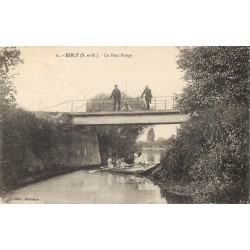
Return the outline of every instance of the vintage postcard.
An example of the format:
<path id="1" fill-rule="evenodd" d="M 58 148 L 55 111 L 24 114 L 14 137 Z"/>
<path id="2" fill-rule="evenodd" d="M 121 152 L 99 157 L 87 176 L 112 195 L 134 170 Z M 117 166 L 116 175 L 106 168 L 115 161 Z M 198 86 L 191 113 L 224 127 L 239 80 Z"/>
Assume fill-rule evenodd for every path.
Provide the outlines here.
<path id="1" fill-rule="evenodd" d="M 249 199 L 248 163 L 249 81 L 249 47 L 169 47 L 0 47 L 0 203 L 77 204 L 122 204 L 237 203 L 248 203 Z"/>

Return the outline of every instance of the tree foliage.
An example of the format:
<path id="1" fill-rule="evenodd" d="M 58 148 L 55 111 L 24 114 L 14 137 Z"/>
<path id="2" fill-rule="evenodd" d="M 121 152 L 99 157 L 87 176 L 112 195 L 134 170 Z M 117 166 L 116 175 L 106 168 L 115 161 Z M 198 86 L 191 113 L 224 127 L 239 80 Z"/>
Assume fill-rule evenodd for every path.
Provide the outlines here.
<path id="1" fill-rule="evenodd" d="M 115 155 L 118 154 L 120 158 L 125 158 L 126 163 L 133 163 L 134 158 L 133 157 L 134 153 L 138 151 L 138 147 L 136 143 L 136 139 L 141 135 L 146 125 L 109 125 L 105 126 L 99 126 L 95 127 L 97 134 L 99 143 L 99 147 L 103 166 L 107 164 L 108 153 L 111 153 Z"/>
<path id="2" fill-rule="evenodd" d="M 1 152 L 0 171 L 1 175 L 0 188 L 0 197 L 4 190 L 11 190 L 17 187 L 23 180 L 28 179 L 32 180 L 35 177 L 58 174 L 65 172 L 69 170 L 73 171 L 77 166 L 73 164 L 80 159 L 84 159 L 84 155 L 78 155 L 76 152 L 77 149 L 82 149 L 83 140 L 84 128 L 72 126 L 64 123 L 50 121 L 42 117 L 38 118 L 36 114 L 14 107 L 2 115 L 1 130 L 1 142 L 3 146 Z"/>
<path id="3" fill-rule="evenodd" d="M 148 132 L 147 135 L 147 141 L 152 142 L 154 141 L 155 136 L 154 129 L 151 127 Z"/>
<path id="4" fill-rule="evenodd" d="M 154 177 L 161 180 L 172 181 L 183 186 L 188 190 L 195 194 L 194 201 L 198 203 L 233 203 L 246 202 L 248 198 L 248 130 L 249 72 L 249 49 L 245 47 L 196 47 L 194 48 L 181 48 L 179 56 L 178 64 L 184 73 L 184 78 L 188 83 L 179 98 L 178 107 L 184 112 L 192 113 L 196 112 L 197 115 L 193 115 L 189 121 L 182 124 L 176 136 L 169 139 L 168 144 L 168 150 L 162 155 L 161 162 L 161 167 L 154 173 Z"/>
<path id="5" fill-rule="evenodd" d="M 145 127 L 148 127 L 145 125 L 109 125 L 105 126 L 96 126 L 95 129 L 97 133 L 99 143 L 99 147 L 103 166 L 107 164 L 108 155 L 109 153 L 118 154 L 121 158 L 125 158 L 126 162 L 133 163 L 133 157 L 134 153 L 139 149 L 136 143 L 136 139 L 142 134 Z M 110 96 L 106 94 L 100 94 L 96 96 L 88 103 L 87 112 L 100 111 L 109 111 L 113 110 L 113 100 L 109 101 L 108 106 L 103 106 L 102 102 L 107 100 Z M 143 100 L 139 100 L 138 103 L 131 102 L 131 99 L 127 99 L 129 100 L 128 104 L 134 109 L 144 107 L 144 103 Z M 123 98 L 126 94 L 122 94 Z M 125 97 L 130 98 L 129 95 Z"/>
<path id="6" fill-rule="evenodd" d="M 17 64 L 22 62 L 20 49 L 19 50 L 14 47 L 2 47 L 4 48 L 0 48 L 0 112 L 2 113 L 9 105 L 14 104 L 15 100 L 15 96 L 16 92 L 15 88 L 13 84 L 14 75 L 13 70 Z"/>
<path id="7" fill-rule="evenodd" d="M 178 108 L 185 113 L 192 113 L 213 105 L 219 101 L 224 101 L 225 105 L 229 103 L 239 103 L 243 105 L 248 105 L 249 87 L 249 78 L 250 74 L 249 65 L 249 47 L 187 47 L 179 49 L 179 58 L 177 62 L 178 66 L 184 73 L 183 78 L 187 83 L 178 99 Z"/>

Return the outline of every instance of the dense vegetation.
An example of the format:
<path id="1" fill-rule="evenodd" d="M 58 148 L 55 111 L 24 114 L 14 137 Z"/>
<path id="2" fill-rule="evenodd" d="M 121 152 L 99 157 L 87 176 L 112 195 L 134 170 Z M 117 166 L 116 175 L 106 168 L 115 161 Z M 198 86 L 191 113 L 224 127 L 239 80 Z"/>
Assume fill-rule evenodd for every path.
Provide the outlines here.
<path id="1" fill-rule="evenodd" d="M 16 90 L 13 84 L 13 80 L 15 76 L 13 72 L 13 70 L 18 64 L 23 62 L 21 58 L 20 57 L 21 54 L 19 50 L 14 47 L 7 47 L 3 48 L 0 48 L 0 118 L 8 109 L 10 105 L 15 105 L 15 98 Z"/>
<path id="2" fill-rule="evenodd" d="M 13 69 L 22 61 L 20 57 L 22 53 L 17 49 L 13 47 L 9 48 L 0 48 L 0 137 L 0 196 L 3 196 L 7 191 L 17 187 L 22 184 L 36 179 L 49 177 L 67 171 L 67 160 L 71 160 L 66 147 L 64 146 L 70 144 L 75 133 L 81 133 L 80 128 L 74 128 L 58 122 L 49 121 L 45 119 L 36 117 L 35 114 L 16 107 L 15 102 L 15 97 L 16 91 L 13 82 L 15 76 Z"/>
<path id="3" fill-rule="evenodd" d="M 133 163 L 134 158 L 133 154 L 139 150 L 137 143 L 136 145 L 136 140 L 143 131 L 145 126 L 143 125 L 112 125 L 110 126 L 100 126 L 95 128 L 97 133 L 99 144 L 99 148 L 101 156 L 102 164 L 106 166 L 107 162 L 108 154 L 111 153 L 115 155 L 119 155 L 120 158 L 125 158 L 126 163 Z"/>
<path id="4" fill-rule="evenodd" d="M 2 134 L 3 126 L 3 116 L 7 113 L 10 108 L 10 107 L 15 105 L 15 98 L 14 96 L 16 93 L 15 87 L 13 85 L 13 81 L 14 75 L 12 71 L 13 68 L 21 62 L 22 62 L 20 56 L 20 51 L 13 47 L 8 47 L 10 48 L 0 48 L 0 194 L 4 187 L 3 180 L 4 171 L 3 168 L 5 161 L 3 157 L 3 132 Z"/>
<path id="5" fill-rule="evenodd" d="M 249 47 L 191 47 L 179 49 L 179 58 L 177 62 L 180 68 L 184 73 L 184 78 L 187 82 L 187 86 L 183 89 L 183 93 L 178 98 L 178 107 L 182 112 L 191 114 L 190 120 L 182 124 L 177 134 L 168 140 L 168 150 L 161 156 L 161 167 L 154 172 L 153 176 L 156 180 L 160 180 L 166 188 L 170 182 L 176 192 L 191 193 L 195 203 L 245 203 L 248 199 L 248 132 L 249 86 Z"/>
<path id="6" fill-rule="evenodd" d="M 80 135 L 82 135 L 81 127 L 73 127 L 69 124 L 57 122 L 52 122 L 42 118 L 38 118 L 34 113 L 13 107 L 9 107 L 8 112 L 2 116 L 1 128 L 2 140 L 1 161 L 0 169 L 1 171 L 1 186 L 0 195 L 7 191 L 29 182 L 76 170 L 82 166 L 73 166 L 73 163 L 78 161 L 74 153 L 75 152 L 74 147 L 82 143 Z"/>

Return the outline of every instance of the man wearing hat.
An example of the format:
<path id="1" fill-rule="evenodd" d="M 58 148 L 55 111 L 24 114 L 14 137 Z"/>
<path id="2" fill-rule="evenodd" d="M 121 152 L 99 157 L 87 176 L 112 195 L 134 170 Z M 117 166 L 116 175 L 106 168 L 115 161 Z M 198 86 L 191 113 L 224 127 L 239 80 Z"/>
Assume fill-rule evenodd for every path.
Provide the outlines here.
<path id="1" fill-rule="evenodd" d="M 142 94 L 141 97 L 142 99 L 145 93 L 145 98 L 147 106 L 147 109 L 150 110 L 150 105 L 152 96 L 151 89 L 150 90 L 147 84 L 145 87 L 145 89 Z"/>
<path id="2" fill-rule="evenodd" d="M 121 95 L 119 88 L 118 90 L 118 85 L 115 84 L 114 87 L 115 87 L 113 91 L 112 92 L 111 96 L 110 96 L 109 100 L 113 98 L 114 100 L 114 105 L 113 110 L 116 111 L 116 104 L 118 104 L 118 111 L 120 111 Z"/>

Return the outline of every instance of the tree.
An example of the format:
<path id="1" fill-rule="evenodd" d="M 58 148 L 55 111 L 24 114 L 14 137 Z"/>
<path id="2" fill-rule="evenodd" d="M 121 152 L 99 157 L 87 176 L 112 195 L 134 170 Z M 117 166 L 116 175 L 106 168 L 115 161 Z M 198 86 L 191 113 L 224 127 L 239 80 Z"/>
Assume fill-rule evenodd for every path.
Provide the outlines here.
<path id="1" fill-rule="evenodd" d="M 2 133 L 3 127 L 3 120 L 5 119 L 4 115 L 6 115 L 7 111 L 12 104 L 14 104 L 16 91 L 14 85 L 13 87 L 13 82 L 14 74 L 12 73 L 12 69 L 19 63 L 23 61 L 20 58 L 20 51 L 14 47 L 2 47 L 4 48 L 0 48 L 0 170 L 2 174 L 2 161 L 3 155 L 2 157 L 3 137 Z M 2 176 L 0 176 L 0 189 L 2 189 L 2 179 L 1 181 Z"/>
<path id="2" fill-rule="evenodd" d="M 185 48 L 180 48 L 179 58 L 177 62 L 180 68 L 184 73 L 184 78 L 187 82 L 187 86 L 183 89 L 183 93 L 179 97 L 178 106 L 181 111 L 187 113 L 192 113 L 196 112 L 198 116 L 191 116 L 190 120 L 182 124 L 176 136 L 169 139 L 167 151 L 161 156 L 161 163 L 162 167 L 155 172 L 155 178 L 167 181 L 174 181 L 175 184 L 185 186 L 185 190 L 195 193 L 194 201 L 198 203 L 232 203 L 247 202 L 248 196 L 248 135 L 249 73 L 249 47 L 187 47 Z"/>
<path id="3" fill-rule="evenodd" d="M 223 101 L 226 105 L 229 103 L 238 103 L 242 105 L 248 105 L 249 87 L 249 79 L 250 75 L 249 64 L 250 57 L 249 56 L 249 47 L 224 47 L 218 46 L 216 47 L 185 47 L 179 49 L 179 58 L 177 62 L 178 66 L 184 73 L 183 79 L 187 82 L 186 88 L 185 86 L 182 93 L 178 98 L 178 108 L 185 113 L 192 113 L 196 111 L 198 112 L 209 106 L 213 105 L 219 101 Z"/>
<path id="4" fill-rule="evenodd" d="M 154 129 L 151 127 L 148 132 L 147 135 L 147 141 L 152 142 L 154 141 L 155 136 Z"/>
<path id="5" fill-rule="evenodd" d="M 14 69 L 17 64 L 23 62 L 20 57 L 21 53 L 20 50 L 19 50 L 14 47 L 3 47 L 5 48 L 0 48 L 0 113 L 2 114 L 5 109 L 9 106 L 15 102 L 15 96 L 16 92 L 15 88 L 13 84 L 14 74 L 12 70 Z"/>
<path id="6" fill-rule="evenodd" d="M 108 153 L 118 154 L 120 158 L 125 158 L 127 163 L 133 163 L 133 157 L 134 153 L 138 151 L 138 147 L 136 143 L 136 139 L 142 134 L 145 127 L 145 125 L 109 125 L 105 126 L 96 126 L 95 128 L 98 138 L 100 152 L 103 166 L 107 164 Z"/>
<path id="7" fill-rule="evenodd" d="M 133 156 L 136 151 L 138 151 L 138 147 L 136 143 L 136 139 L 142 134 L 144 129 L 148 125 L 108 125 L 106 126 L 96 126 L 95 128 L 98 138 L 102 164 L 105 165 L 107 164 L 108 155 L 109 153 L 118 154 L 120 158 L 125 158 L 126 162 L 133 163 Z M 103 93 L 96 96 L 88 102 L 87 112 L 100 111 L 109 111 L 113 110 L 113 101 L 108 99 L 110 96 L 104 93 Z M 126 99 L 130 100 L 129 105 L 134 109 L 144 107 L 145 105 L 143 101 L 139 99 L 138 103 L 131 102 L 132 99 Z M 122 96 L 124 97 L 131 98 L 123 93 Z"/>

